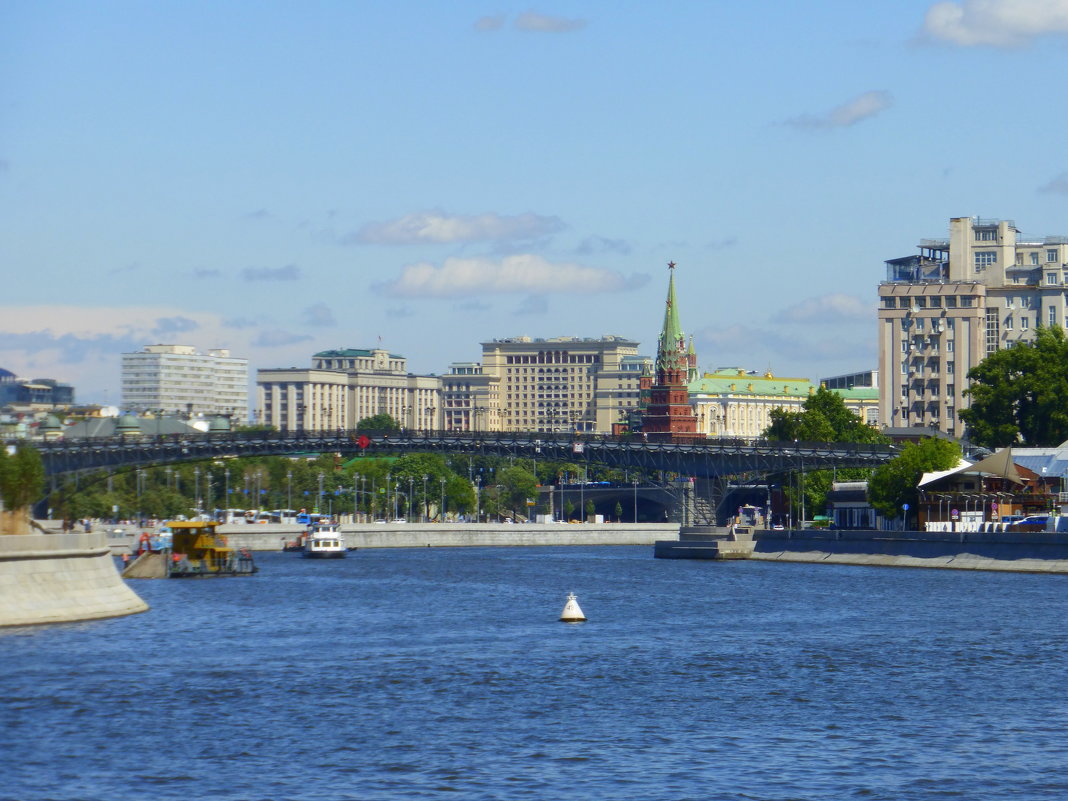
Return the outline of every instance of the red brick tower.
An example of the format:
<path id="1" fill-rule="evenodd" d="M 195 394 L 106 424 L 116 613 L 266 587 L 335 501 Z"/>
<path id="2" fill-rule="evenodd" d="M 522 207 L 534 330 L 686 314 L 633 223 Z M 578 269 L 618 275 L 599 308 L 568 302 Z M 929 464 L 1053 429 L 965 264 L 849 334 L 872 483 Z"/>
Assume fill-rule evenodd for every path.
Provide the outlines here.
<path id="1" fill-rule="evenodd" d="M 663 328 L 659 338 L 654 379 L 649 391 L 649 399 L 642 421 L 642 430 L 648 440 L 666 442 L 686 442 L 698 439 L 696 417 L 689 403 L 688 383 L 696 366 L 696 356 L 691 343 L 688 347 L 679 322 L 674 283 L 675 262 L 669 262 L 670 277 Z"/>

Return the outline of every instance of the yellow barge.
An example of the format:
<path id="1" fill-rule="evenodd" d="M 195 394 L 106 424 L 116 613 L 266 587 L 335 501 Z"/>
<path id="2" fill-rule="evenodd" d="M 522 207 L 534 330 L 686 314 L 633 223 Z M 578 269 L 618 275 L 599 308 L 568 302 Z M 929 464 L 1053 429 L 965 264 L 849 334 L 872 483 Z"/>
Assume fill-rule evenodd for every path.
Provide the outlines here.
<path id="1" fill-rule="evenodd" d="M 213 577 L 251 575 L 257 571 L 252 555 L 247 549 L 235 549 L 228 546 L 223 536 L 217 533 L 217 523 L 210 521 L 176 521 L 165 524 L 172 534 L 170 546 L 157 551 L 145 551 L 122 571 L 123 578 L 158 578 Z"/>

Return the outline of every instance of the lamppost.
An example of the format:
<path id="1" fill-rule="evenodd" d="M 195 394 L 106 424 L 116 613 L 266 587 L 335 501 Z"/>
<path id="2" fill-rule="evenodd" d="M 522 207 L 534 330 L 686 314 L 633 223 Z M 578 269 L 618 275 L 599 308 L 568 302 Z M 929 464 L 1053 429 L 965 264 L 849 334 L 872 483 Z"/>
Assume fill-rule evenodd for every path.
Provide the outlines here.
<path id="1" fill-rule="evenodd" d="M 482 477 L 479 475 L 476 479 L 476 523 L 480 522 L 481 512 L 481 493 Z"/>
<path id="2" fill-rule="evenodd" d="M 423 507 L 422 522 L 428 522 L 429 516 L 429 511 L 427 493 L 427 485 L 428 475 L 424 473 L 422 477 L 423 481 Z"/>
<path id="3" fill-rule="evenodd" d="M 445 492 L 446 478 L 440 478 L 441 492 L 441 504 L 439 510 L 439 522 L 444 523 L 445 521 L 445 512 L 446 508 L 445 503 Z"/>
<path id="4" fill-rule="evenodd" d="M 582 480 L 580 484 L 580 519 L 584 524 L 586 521 L 585 517 L 584 496 L 584 491 L 586 474 L 584 466 Z"/>
<path id="5" fill-rule="evenodd" d="M 364 503 L 367 504 L 366 481 L 366 475 L 361 474 L 360 476 L 361 494 L 364 499 Z"/>
<path id="6" fill-rule="evenodd" d="M 324 494 L 323 485 L 324 487 L 324 475 L 321 470 L 318 477 L 318 494 L 316 502 L 315 510 L 317 513 L 321 513 L 321 506 Z"/>
<path id="7" fill-rule="evenodd" d="M 409 491 L 406 504 L 406 513 L 405 517 L 407 522 L 412 522 L 413 512 L 412 506 L 414 477 L 409 476 Z"/>
<path id="8" fill-rule="evenodd" d="M 194 507 L 196 515 L 199 516 L 201 508 L 200 484 L 199 480 L 200 472 L 199 466 L 194 467 L 194 492 L 195 502 Z"/>
<path id="9" fill-rule="evenodd" d="M 229 496 L 230 492 L 229 487 L 229 482 L 230 472 L 228 467 L 224 471 L 224 477 L 225 481 L 224 492 L 225 497 L 224 502 L 227 510 L 224 516 L 224 522 L 230 522 L 229 517 L 230 500 Z"/>
<path id="10" fill-rule="evenodd" d="M 634 523 L 637 523 L 637 492 L 638 480 L 634 479 L 632 482 L 633 488 L 633 519 Z"/>
<path id="11" fill-rule="evenodd" d="M 386 511 L 392 507 L 390 496 L 390 486 L 391 474 L 387 472 L 386 479 L 386 486 L 385 501 Z"/>
<path id="12" fill-rule="evenodd" d="M 359 497 L 358 487 L 359 477 L 354 472 L 353 479 L 353 523 L 356 523 L 358 518 Z"/>
<path id="13" fill-rule="evenodd" d="M 287 471 L 287 510 L 293 510 L 292 501 L 292 470 Z"/>

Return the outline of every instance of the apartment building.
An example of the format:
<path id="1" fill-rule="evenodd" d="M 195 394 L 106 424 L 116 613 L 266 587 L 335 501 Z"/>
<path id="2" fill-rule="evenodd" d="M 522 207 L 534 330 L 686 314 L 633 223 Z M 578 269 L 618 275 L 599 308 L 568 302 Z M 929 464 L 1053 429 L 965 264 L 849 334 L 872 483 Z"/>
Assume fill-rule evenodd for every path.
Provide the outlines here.
<path id="1" fill-rule="evenodd" d="M 920 240 L 917 254 L 886 261 L 887 279 L 880 284 L 878 322 L 880 389 L 880 418 L 884 425 L 896 427 L 930 427 L 958 437 L 965 433 L 956 413 L 967 406 L 968 371 L 988 355 L 1015 342 L 1032 338 L 1036 326 L 1066 326 L 1066 298 L 1068 294 L 1068 236 L 1025 236 L 1011 220 L 960 217 L 951 219 L 948 238 Z"/>
<path id="2" fill-rule="evenodd" d="M 410 374 L 407 370 L 407 358 L 380 348 L 327 350 L 312 355 L 312 368 L 283 368 L 257 370 L 257 421 L 287 431 L 310 431 L 353 428 L 363 419 L 384 413 L 388 414 L 404 428 L 429 430 L 440 428 L 442 380 L 439 376 Z"/>
<path id="3" fill-rule="evenodd" d="M 142 351 L 121 354 L 122 408 L 135 412 L 160 411 L 164 413 L 208 416 L 221 415 L 242 423 L 248 419 L 249 371 L 247 360 L 231 356 L 228 349 L 215 349 L 202 353 L 192 346 L 159 344 L 145 347 Z"/>

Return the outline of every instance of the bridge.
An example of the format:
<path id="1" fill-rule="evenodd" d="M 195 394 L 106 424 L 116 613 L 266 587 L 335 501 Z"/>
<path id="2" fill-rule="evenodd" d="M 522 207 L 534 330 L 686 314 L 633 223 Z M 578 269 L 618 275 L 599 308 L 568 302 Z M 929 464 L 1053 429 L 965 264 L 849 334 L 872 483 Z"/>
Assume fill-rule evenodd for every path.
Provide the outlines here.
<path id="1" fill-rule="evenodd" d="M 897 455 L 893 446 L 849 443 L 774 442 L 765 440 L 710 439 L 689 443 L 650 442 L 637 435 L 614 436 L 527 432 L 406 431 L 394 433 L 339 429 L 326 431 L 222 431 L 195 435 L 125 436 L 102 438 L 58 439 L 36 443 L 48 476 L 106 469 L 117 469 L 229 457 L 334 453 L 384 456 L 415 452 L 482 454 L 663 471 L 704 479 L 754 472 L 767 473 L 854 467 L 876 467 Z"/>

